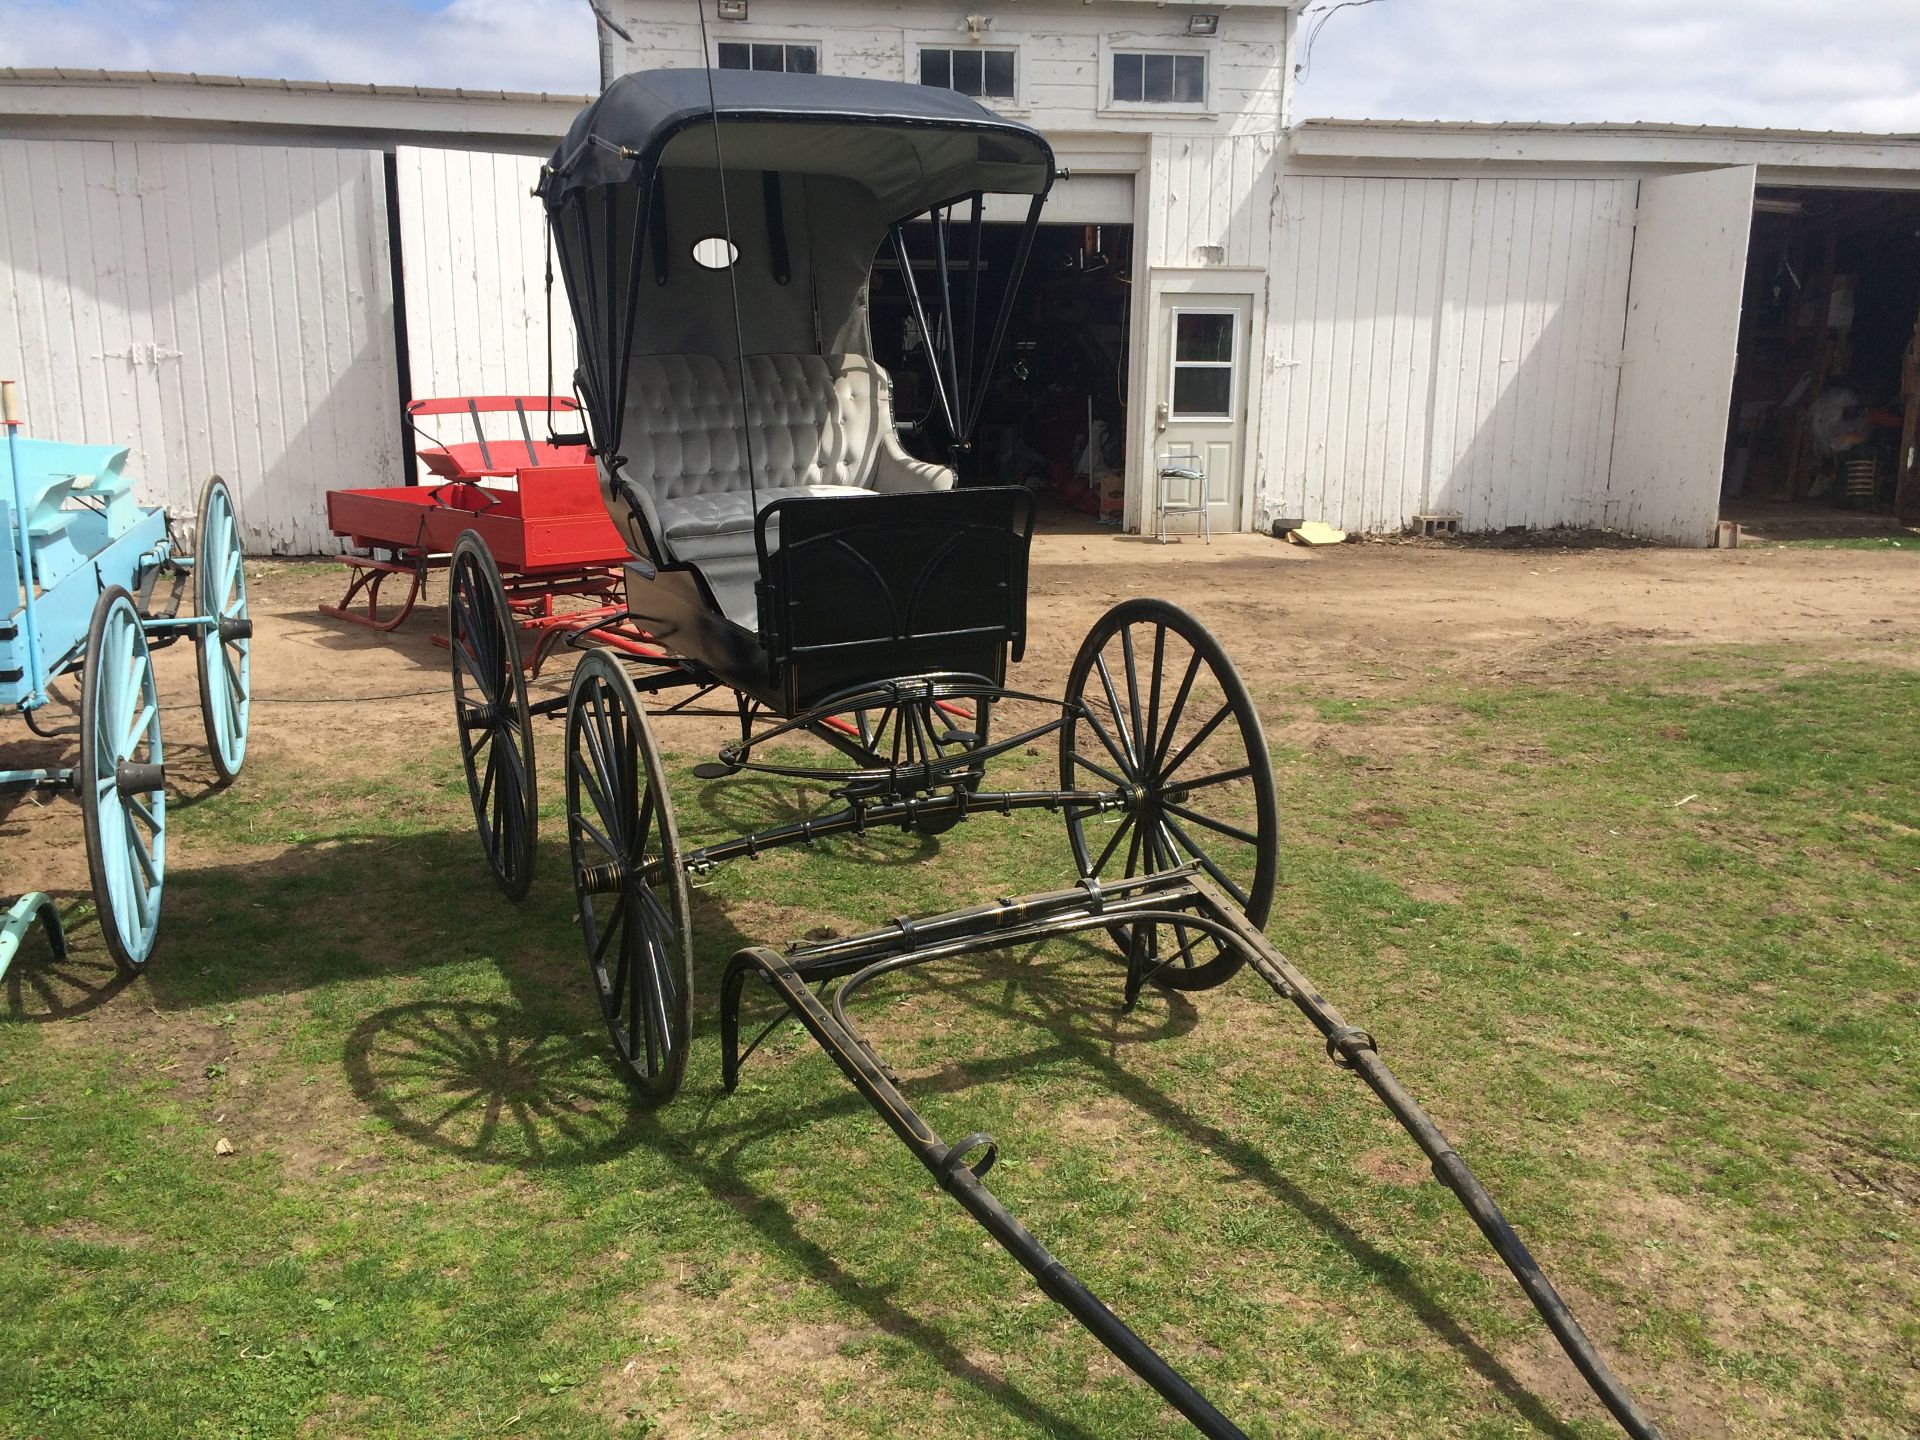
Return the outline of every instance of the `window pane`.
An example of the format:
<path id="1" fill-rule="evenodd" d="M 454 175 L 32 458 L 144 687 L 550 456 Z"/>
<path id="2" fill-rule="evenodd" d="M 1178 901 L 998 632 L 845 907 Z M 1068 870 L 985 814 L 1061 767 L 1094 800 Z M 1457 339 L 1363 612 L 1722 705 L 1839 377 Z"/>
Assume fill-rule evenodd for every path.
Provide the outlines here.
<path id="1" fill-rule="evenodd" d="M 1114 100 L 1121 102 L 1137 102 L 1143 99 L 1143 56 L 1138 54 L 1115 54 L 1114 59 Z"/>
<path id="2" fill-rule="evenodd" d="M 950 63 L 950 51 L 937 49 L 922 49 L 921 56 L 920 84 L 946 88 L 951 86 Z"/>
<path id="3" fill-rule="evenodd" d="M 1183 55 L 1174 58 L 1174 75 L 1173 98 L 1177 103 L 1203 103 L 1205 96 L 1205 57 L 1200 55 Z"/>
<path id="4" fill-rule="evenodd" d="M 1191 368 L 1175 366 L 1173 405 L 1174 414 L 1182 416 L 1230 416 L 1232 370 L 1225 367 Z"/>
<path id="5" fill-rule="evenodd" d="M 982 94 L 982 60 L 980 51 L 961 50 L 953 52 L 952 60 L 953 79 L 952 88 L 960 93 L 968 96 L 977 97 Z"/>
<path id="6" fill-rule="evenodd" d="M 992 97 L 1011 99 L 1015 96 L 1015 54 L 1011 51 L 990 51 L 985 56 L 985 94 Z"/>
<path id="7" fill-rule="evenodd" d="M 1148 101 L 1167 102 L 1173 98 L 1173 56 L 1149 54 L 1143 57 L 1144 65 L 1143 98 Z"/>
<path id="8" fill-rule="evenodd" d="M 751 46 L 752 56 L 752 70 L 779 72 L 784 70 L 784 59 L 783 48 L 780 44 L 755 43 Z"/>
<path id="9" fill-rule="evenodd" d="M 1180 362 L 1199 361 L 1229 362 L 1233 357 L 1233 334 L 1235 317 L 1230 314 L 1203 314 L 1183 313 L 1178 315 L 1175 359 Z"/>
<path id="10" fill-rule="evenodd" d="M 786 70 L 790 73 L 805 74 L 816 74 L 818 68 L 816 47 L 808 45 L 790 45 L 785 47 Z"/>
<path id="11" fill-rule="evenodd" d="M 747 44 L 741 43 L 723 42 L 718 45 L 718 68 L 739 69 L 743 70 L 751 68 L 751 51 Z"/>

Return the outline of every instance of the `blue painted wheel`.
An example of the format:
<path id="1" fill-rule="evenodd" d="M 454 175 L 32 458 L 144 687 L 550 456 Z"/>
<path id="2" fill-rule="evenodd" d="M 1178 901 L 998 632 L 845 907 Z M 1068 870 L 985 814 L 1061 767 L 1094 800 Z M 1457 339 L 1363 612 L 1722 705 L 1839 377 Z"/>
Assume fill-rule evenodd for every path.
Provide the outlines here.
<path id="1" fill-rule="evenodd" d="M 216 625 L 196 637 L 200 699 L 210 755 L 220 783 L 230 782 L 241 769 L 247 741 L 250 694 L 250 655 L 251 623 L 248 610 L 241 539 L 231 492 L 217 475 L 208 480 L 201 494 L 195 574 L 197 613 L 214 619 Z"/>
<path id="2" fill-rule="evenodd" d="M 109 952 L 123 971 L 136 973 L 151 956 L 159 925 L 165 862 L 165 778 L 157 686 L 141 617 L 127 591 L 117 586 L 102 592 L 93 611 L 82 678 L 80 759 L 76 772 L 97 918 Z"/>

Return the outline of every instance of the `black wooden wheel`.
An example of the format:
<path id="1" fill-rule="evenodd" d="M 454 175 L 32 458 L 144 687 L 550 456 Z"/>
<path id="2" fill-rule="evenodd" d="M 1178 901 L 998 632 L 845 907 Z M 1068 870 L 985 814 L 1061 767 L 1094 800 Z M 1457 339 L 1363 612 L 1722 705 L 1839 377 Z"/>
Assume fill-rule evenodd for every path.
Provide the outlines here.
<path id="1" fill-rule="evenodd" d="M 462 759 L 481 844 L 500 890 L 511 900 L 523 899 L 531 884 L 537 823 L 536 777 L 525 679 L 519 661 L 517 631 L 500 573 L 483 539 L 470 530 L 458 537 L 449 566 L 448 634 L 456 715 Z"/>
<path id="2" fill-rule="evenodd" d="M 1065 696 L 1067 716 L 1061 732 L 1060 782 L 1063 789 L 1130 789 L 1137 796 L 1132 808 L 1103 815 L 1069 806 L 1066 815 L 1069 838 L 1081 876 L 1111 879 L 1149 873 L 1193 862 L 1259 926 L 1268 918 L 1277 876 L 1278 823 L 1274 781 L 1262 727 L 1243 683 L 1217 640 L 1191 614 L 1163 600 L 1133 599 L 1112 608 L 1089 632 L 1072 666 Z M 1245 963 L 1240 953 L 1187 927 L 1115 926 L 1111 931 L 1123 950 L 1141 944 L 1149 977 L 1170 988 L 1198 990 L 1222 983 Z"/>
<path id="3" fill-rule="evenodd" d="M 567 808 L 573 878 L 591 975 L 617 1054 L 647 1099 L 662 1104 L 676 1093 L 683 1074 L 691 1020 L 691 938 L 686 883 L 673 811 L 652 729 L 628 674 L 608 651 L 591 650 L 577 667 L 570 691 L 566 731 Z"/>

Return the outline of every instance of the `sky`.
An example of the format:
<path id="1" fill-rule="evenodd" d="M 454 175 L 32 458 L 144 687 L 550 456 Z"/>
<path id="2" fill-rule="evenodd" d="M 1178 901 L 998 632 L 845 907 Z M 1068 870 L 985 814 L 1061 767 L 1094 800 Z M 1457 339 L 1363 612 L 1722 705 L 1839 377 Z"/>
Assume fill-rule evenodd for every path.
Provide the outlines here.
<path id="1" fill-rule="evenodd" d="M 1920 132 L 1920 0 L 1365 0 L 1326 14 L 1340 0 L 1314 0 L 1302 22 L 1302 37 L 1325 19 L 1294 101 L 1296 115 L 1468 120 L 1625 120 Z M 587 0 L 0 0 L 0 65 L 173 70 L 274 77 L 581 93 L 595 89 L 598 63 Z M 1221 29 L 1230 35 L 1235 15 L 1227 9 Z"/>

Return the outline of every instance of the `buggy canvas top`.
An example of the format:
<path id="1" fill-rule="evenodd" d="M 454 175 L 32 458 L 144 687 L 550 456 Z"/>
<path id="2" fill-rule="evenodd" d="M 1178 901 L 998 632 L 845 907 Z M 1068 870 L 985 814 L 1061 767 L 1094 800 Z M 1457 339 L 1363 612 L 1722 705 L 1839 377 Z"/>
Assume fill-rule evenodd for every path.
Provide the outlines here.
<path id="1" fill-rule="evenodd" d="M 677 166 L 714 166 L 712 121 L 720 122 L 725 164 L 732 169 L 841 176 L 859 182 L 894 219 L 970 193 L 1042 194 L 1053 180 L 1053 156 L 1045 137 L 1031 127 L 1004 119 L 974 100 L 943 88 L 872 80 L 727 70 L 710 72 L 694 69 L 636 72 L 615 80 L 600 98 L 578 115 L 549 165 L 543 192 L 550 206 L 573 192 L 609 185 L 647 185 L 656 169 Z"/>
<path id="2" fill-rule="evenodd" d="M 904 83 L 756 72 L 679 69 L 626 74 L 580 114 L 543 172 L 541 189 L 581 344 L 581 386 L 597 452 L 605 463 L 619 453 L 633 356 L 869 356 L 866 292 L 875 254 L 899 224 L 937 212 L 944 245 L 952 208 L 989 193 L 1032 196 L 1031 225 L 1055 178 L 1054 156 L 1043 135 L 952 91 Z M 977 378 L 991 362 L 993 344 L 975 345 L 971 334 L 935 362 L 935 378 L 955 437 L 964 443 Z M 928 296 L 929 310 L 946 300 L 948 313 L 922 327 L 943 334 L 994 318 L 971 293 Z M 693 246 L 709 238 L 734 248 L 717 268 L 694 258 Z"/>

